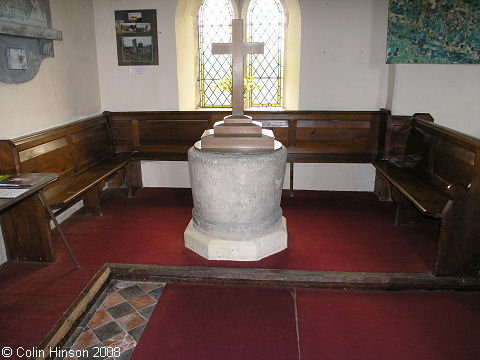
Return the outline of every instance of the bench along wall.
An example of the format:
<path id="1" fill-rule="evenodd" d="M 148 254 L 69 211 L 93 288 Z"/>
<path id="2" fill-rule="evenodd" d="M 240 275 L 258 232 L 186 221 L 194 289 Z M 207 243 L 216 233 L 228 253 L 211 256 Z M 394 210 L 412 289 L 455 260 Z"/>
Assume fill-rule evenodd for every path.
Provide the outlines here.
<path id="1" fill-rule="evenodd" d="M 480 140 L 434 124 L 430 114 L 416 114 L 412 117 L 392 116 L 387 109 L 375 112 L 356 111 L 314 111 L 262 112 L 251 114 L 274 132 L 276 136 L 287 148 L 291 180 L 297 163 L 360 163 L 373 164 L 377 170 L 376 192 L 382 200 L 394 199 L 397 204 L 397 225 L 425 223 L 440 230 L 434 274 L 448 276 L 477 276 L 480 269 L 480 178 Z M 60 174 L 59 180 L 48 187 L 46 196 L 49 203 L 60 211 L 82 198 L 87 211 L 95 215 L 101 215 L 99 194 L 107 180 L 113 186 L 126 185 L 129 197 L 142 187 L 141 161 L 150 160 L 185 161 L 187 151 L 214 122 L 225 115 L 217 112 L 124 112 L 120 113 L 108 113 L 42 132 L 15 139 L 0 141 L 0 171 L 5 172 L 55 172 Z M 45 213 L 40 209 L 37 201 L 32 197 L 32 205 L 12 208 L 3 216 L 9 248 L 17 259 L 53 261 L 55 257 Z M 36 246 L 34 234 L 42 233 L 42 246 Z M 38 247 L 43 253 L 31 252 Z"/>
<path id="2" fill-rule="evenodd" d="M 8 84 L 0 83 L 0 119 L 2 119 L 1 138 L 6 139 L 17 137 L 23 134 L 27 134 L 97 114 L 101 111 L 97 59 L 97 50 L 95 40 L 94 12 L 92 0 L 50 0 L 52 21 L 52 27 L 62 31 L 64 41 L 56 41 L 54 47 L 55 57 L 44 60 L 36 77 L 31 81 L 21 84 Z M 0 264 L 6 260 L 2 238 L 0 229 Z"/>
<path id="3" fill-rule="evenodd" d="M 432 271 L 435 275 L 478 276 L 480 269 L 480 178 L 480 140 L 434 124 L 430 114 L 416 114 L 412 116 L 392 116 L 389 110 L 376 111 L 316 111 L 252 112 L 248 113 L 266 127 L 273 130 L 275 137 L 288 148 L 287 161 L 290 165 L 290 191 L 295 187 L 294 173 L 297 166 L 304 163 L 330 163 L 367 164 L 377 169 L 375 180 L 375 191 L 381 200 L 395 200 L 397 207 L 396 224 L 430 226 L 439 229 L 436 261 Z M 186 150 L 198 139 L 202 132 L 226 114 L 214 112 L 113 112 L 109 115 L 114 143 L 117 151 L 133 151 L 132 162 L 145 160 L 185 160 Z M 136 179 L 141 179 L 141 166 L 136 166 Z"/>
<path id="4" fill-rule="evenodd" d="M 298 180 L 297 169 L 305 164 L 326 163 L 350 163 L 347 167 L 363 167 L 368 169 L 371 174 L 371 183 L 359 190 L 373 191 L 373 168 L 369 165 L 378 154 L 381 125 L 379 111 L 264 111 L 260 112 L 246 112 L 257 121 L 261 121 L 264 128 L 273 129 L 276 139 L 288 148 L 289 173 L 286 182 L 291 190 L 298 189 L 295 185 Z M 208 111 L 196 111 L 174 112 L 162 111 L 164 112 L 110 112 L 109 116 L 116 150 L 139 152 L 133 157 L 142 163 L 142 177 L 162 177 L 161 173 L 154 174 L 155 165 L 145 161 L 186 161 L 186 152 L 201 136 L 204 130 L 213 127 L 214 122 L 222 119 L 228 112 Z M 332 173 L 321 173 L 319 177 L 332 177 Z M 188 178 L 187 164 L 184 163 L 185 169 L 182 174 Z M 314 178 L 311 182 L 320 183 L 321 179 Z M 155 178 L 148 185 L 155 184 Z"/>
<path id="5" fill-rule="evenodd" d="M 129 153 L 115 154 L 111 139 L 109 125 L 105 116 L 97 116 L 29 135 L 7 140 L 0 140 L 0 172 L 4 174 L 25 173 L 58 173 L 58 179 L 44 189 L 45 197 L 52 209 L 59 214 L 82 199 L 85 211 L 94 215 L 101 215 L 100 194 L 107 180 L 118 174 L 119 180 L 110 182 L 111 187 L 124 185 L 125 174 L 129 159 Z M 50 221 L 37 195 L 33 195 L 16 206 L 8 209 L 2 213 L 3 231 L 11 260 L 55 261 L 55 254 L 50 227 Z"/>

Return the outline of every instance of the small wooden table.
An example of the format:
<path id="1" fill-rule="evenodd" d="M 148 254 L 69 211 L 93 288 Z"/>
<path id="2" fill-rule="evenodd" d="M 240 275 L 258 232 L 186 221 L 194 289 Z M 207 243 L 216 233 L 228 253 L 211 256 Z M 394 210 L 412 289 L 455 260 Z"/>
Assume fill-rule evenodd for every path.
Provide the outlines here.
<path id="1" fill-rule="evenodd" d="M 0 209 L 4 238 L 8 260 L 39 261 L 54 262 L 56 258 L 52 235 L 50 229 L 50 219 L 53 221 L 77 268 L 80 267 L 49 205 L 44 196 L 42 189 L 57 179 L 58 175 L 46 173 L 41 175 L 35 183 L 27 188 L 25 192 L 14 198 L 0 198 Z M 31 175 L 37 176 L 40 174 L 17 174 L 17 176 L 27 177 Z"/>

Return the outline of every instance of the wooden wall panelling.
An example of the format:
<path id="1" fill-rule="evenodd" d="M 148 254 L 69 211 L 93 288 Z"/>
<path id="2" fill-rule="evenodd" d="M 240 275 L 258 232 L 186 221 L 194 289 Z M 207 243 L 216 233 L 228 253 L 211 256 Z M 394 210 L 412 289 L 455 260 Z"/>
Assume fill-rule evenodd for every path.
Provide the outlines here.
<path id="1" fill-rule="evenodd" d="M 20 162 L 21 164 L 21 172 L 28 173 L 32 173 L 36 172 L 43 173 L 58 173 L 60 178 L 71 173 L 75 170 L 67 136 L 65 135 L 21 151 L 19 151 Z"/>
<path id="2" fill-rule="evenodd" d="M 175 147 L 176 146 L 191 147 L 195 142 L 199 140 L 204 131 L 208 126 L 208 122 L 204 120 L 165 120 L 144 120 L 139 123 L 140 146 L 143 147 L 153 146 L 161 144 L 166 147 L 171 146 Z"/>
<path id="3" fill-rule="evenodd" d="M 371 129 L 371 123 L 367 121 L 348 121 L 339 120 L 331 121 L 319 120 L 315 121 L 307 120 L 297 120 L 296 143 L 297 148 L 305 148 L 314 149 L 318 152 L 323 153 L 343 154 L 348 153 L 356 154 L 358 153 L 362 154 L 370 152 L 368 140 Z"/>
<path id="4" fill-rule="evenodd" d="M 73 157 L 75 165 L 79 172 L 94 165 L 99 162 L 113 155 L 113 149 L 109 143 L 109 133 L 106 122 L 98 124 L 85 128 L 75 132 L 72 131 L 71 135 L 73 150 Z"/>
<path id="5" fill-rule="evenodd" d="M 128 120 L 119 120 L 115 122 L 115 126 L 112 126 L 112 137 L 114 146 L 117 153 L 122 152 L 126 152 L 134 148 L 133 133 L 132 128 L 133 122 Z M 136 145 L 138 146 L 138 142 Z"/>
<path id="6" fill-rule="evenodd" d="M 253 112 L 247 110 L 246 114 L 261 122 L 264 128 L 272 130 L 277 140 L 287 147 L 291 176 L 293 180 L 294 162 L 353 162 L 368 163 L 374 161 L 378 153 L 381 121 L 379 111 L 261 111 Z M 201 136 L 204 130 L 213 127 L 215 122 L 223 119 L 229 113 L 225 111 L 158 111 L 154 112 L 112 112 L 108 114 L 116 152 L 134 151 L 133 160 L 187 160 L 186 152 Z M 290 182 L 292 190 L 294 181 Z"/>
<path id="7" fill-rule="evenodd" d="M 132 121 L 128 119 L 120 120 L 115 120 L 115 126 L 113 126 L 112 113 L 108 111 L 106 111 L 103 113 L 107 120 L 113 146 L 115 153 L 128 152 L 133 151 L 132 125 Z"/>
<path id="8" fill-rule="evenodd" d="M 132 142 L 134 151 L 138 151 L 140 146 L 140 139 L 139 128 L 139 124 L 137 119 L 133 119 L 131 122 L 131 127 L 132 133 L 131 138 L 132 136 Z"/>
<path id="9" fill-rule="evenodd" d="M 281 111 L 273 112 L 245 112 L 256 120 L 261 122 L 265 127 L 273 130 L 278 140 L 284 144 L 299 162 L 302 151 L 307 154 L 318 153 L 318 149 L 323 149 L 324 154 L 329 154 L 330 159 L 324 158 L 329 161 L 349 162 L 348 155 L 350 150 L 356 152 L 352 158 L 353 162 L 370 162 L 378 151 L 379 119 L 379 112 L 305 111 Z M 203 131 L 211 127 L 215 121 L 220 120 L 228 113 L 221 111 L 195 111 L 177 112 L 127 112 L 117 113 L 113 112 L 109 114 L 116 151 L 127 151 L 131 141 L 135 142 L 136 121 L 138 125 L 139 148 L 134 145 L 133 150 L 143 152 L 155 152 L 182 151 L 190 146 L 199 139 Z M 299 121 L 318 123 L 323 130 L 315 129 L 304 129 L 303 135 L 298 131 Z M 337 140 L 350 146 L 346 151 L 341 145 L 329 150 L 322 142 L 327 141 L 332 145 Z M 316 161 L 308 154 L 303 161 Z M 126 121 L 133 123 L 130 135 Z M 339 131 L 334 128 L 336 124 L 343 128 Z M 302 147 L 301 141 L 305 142 Z"/>
<path id="10" fill-rule="evenodd" d="M 273 131 L 276 140 L 282 143 L 285 147 L 289 147 L 289 120 L 284 120 L 266 119 L 261 121 L 263 129 L 268 129 Z"/>

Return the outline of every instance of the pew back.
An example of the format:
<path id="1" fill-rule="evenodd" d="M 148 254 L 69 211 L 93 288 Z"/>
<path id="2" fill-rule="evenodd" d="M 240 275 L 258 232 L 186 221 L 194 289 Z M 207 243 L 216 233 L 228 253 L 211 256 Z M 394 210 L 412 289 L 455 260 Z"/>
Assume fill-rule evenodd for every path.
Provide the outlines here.
<path id="1" fill-rule="evenodd" d="M 45 196 L 52 208 L 61 210 L 83 197 L 85 209 L 94 214 L 100 215 L 99 194 L 106 180 L 128 165 L 129 154 L 115 155 L 107 117 L 104 114 L 10 140 L 0 140 L 0 161 L 2 173 L 58 173 L 58 180 L 46 187 Z M 126 174 L 121 174 L 118 183 L 123 184 Z"/>
<path id="2" fill-rule="evenodd" d="M 86 119 L 10 140 L 0 140 L 0 165 L 2 173 L 59 173 L 59 179 L 80 173 L 100 162 L 112 156 L 114 152 L 109 131 L 107 119 L 104 114 Z"/>
<path id="3" fill-rule="evenodd" d="M 475 177 L 475 169 L 480 167 L 479 160 L 477 156 L 480 150 L 480 140 L 430 122 L 414 117 L 412 121 L 411 129 L 406 146 L 406 152 L 402 166 L 413 170 L 425 178 L 438 189 L 445 193 L 451 188 L 456 185 L 460 185 L 466 189 L 470 188 L 473 182 L 478 182 L 479 179 Z"/>
<path id="4" fill-rule="evenodd" d="M 261 122 L 264 128 L 273 130 L 276 139 L 288 149 L 288 162 L 360 162 L 369 163 L 377 158 L 381 128 L 380 123 L 380 113 L 376 111 L 265 111 L 248 112 L 246 114 Z M 186 160 L 187 151 L 199 139 L 204 131 L 213 127 L 214 123 L 223 119 L 229 113 L 224 111 L 161 111 L 157 112 L 112 112 L 108 114 L 112 130 L 114 144 L 117 152 L 138 152 L 133 157 L 139 159 L 176 160 Z"/>

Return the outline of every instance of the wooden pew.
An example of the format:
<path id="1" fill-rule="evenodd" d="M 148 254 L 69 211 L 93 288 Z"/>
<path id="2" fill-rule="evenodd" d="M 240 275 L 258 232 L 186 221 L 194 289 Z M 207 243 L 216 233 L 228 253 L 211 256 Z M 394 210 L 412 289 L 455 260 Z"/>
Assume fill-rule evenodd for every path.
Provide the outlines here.
<path id="1" fill-rule="evenodd" d="M 375 191 L 381 200 L 395 200 L 397 204 L 397 225 L 428 223 L 439 227 L 439 240 L 434 275 L 477 276 L 480 269 L 479 226 L 480 182 L 480 140 L 465 135 L 435 124 L 429 114 L 417 114 L 413 117 L 403 116 L 392 116 L 388 110 L 378 111 L 272 111 L 246 112 L 273 132 L 276 138 L 287 147 L 290 166 L 290 185 L 293 192 L 294 163 L 306 162 L 371 163 L 377 168 Z M 140 160 L 187 160 L 187 151 L 201 136 L 204 130 L 211 128 L 228 113 L 224 111 L 160 111 L 156 112 L 106 112 L 101 115 L 16 139 L 0 141 L 0 169 L 2 173 L 17 172 L 55 172 L 60 174 L 60 179 L 46 191 L 48 202 L 60 212 L 78 199 L 83 198 L 86 211 L 100 215 L 99 194 L 107 179 L 118 173 L 109 183 L 119 186 L 126 182 L 129 196 L 142 187 Z M 39 201 L 31 200 L 26 209 L 32 219 L 45 212 L 39 209 Z"/>
<path id="2" fill-rule="evenodd" d="M 383 152 L 383 133 L 385 129 L 381 121 L 381 112 L 377 111 L 264 111 L 252 112 L 247 110 L 246 114 L 261 122 L 264 128 L 273 130 L 275 136 L 288 150 L 287 160 L 290 164 L 290 190 L 293 191 L 293 183 L 294 163 L 317 162 L 372 163 L 378 156 L 380 148 Z M 107 114 L 112 128 L 113 140 L 117 152 L 133 152 L 132 159 L 136 164 L 131 165 L 130 181 L 133 190 L 131 196 L 137 188 L 142 188 L 139 160 L 187 160 L 187 151 L 198 140 L 206 129 L 212 128 L 215 122 L 221 120 L 230 113 L 223 111 L 160 111 L 158 112 L 111 112 Z"/>
<path id="3" fill-rule="evenodd" d="M 434 270 L 434 275 L 478 276 L 480 268 L 480 140 L 433 123 L 433 119 L 427 114 L 417 114 L 407 123 L 402 119 L 396 119 L 398 128 L 394 130 L 394 119 L 389 119 L 390 136 L 395 136 L 408 130 L 405 145 L 392 149 L 392 139 L 389 140 L 384 158 L 373 163 L 377 170 L 377 191 L 384 192 L 379 197 L 387 200 L 391 195 L 397 204 L 396 225 L 412 225 L 424 223 L 426 219 L 431 219 L 430 224 L 439 227 L 438 247 Z"/>
<path id="4" fill-rule="evenodd" d="M 108 180 L 118 173 L 118 179 L 111 184 L 121 185 L 124 183 L 126 168 L 129 161 L 129 154 L 115 154 L 111 138 L 109 126 L 106 116 L 101 115 L 10 140 L 0 140 L 0 170 L 2 174 L 29 173 L 59 173 L 59 179 L 46 188 L 44 194 L 49 204 L 58 214 L 79 200 L 83 198 L 85 211 L 94 215 L 101 215 L 101 210 L 99 194 Z M 12 236 L 21 236 L 22 230 L 33 234 L 48 231 L 47 238 L 52 239 L 48 225 L 31 229 L 28 218 L 33 217 L 37 218 L 41 213 L 42 217 L 39 223 L 50 223 L 39 201 L 28 200 L 34 206 L 22 207 L 23 216 L 17 217 L 16 223 L 8 222 L 4 231 Z M 55 255 L 53 249 L 48 249 L 48 253 L 42 254 L 32 254 L 25 258 L 20 254 L 10 254 L 10 259 L 54 261 Z M 15 229 L 8 229 L 8 224 Z"/>

